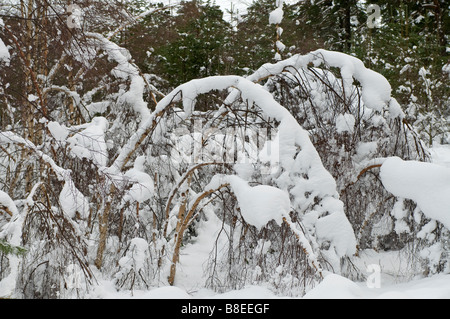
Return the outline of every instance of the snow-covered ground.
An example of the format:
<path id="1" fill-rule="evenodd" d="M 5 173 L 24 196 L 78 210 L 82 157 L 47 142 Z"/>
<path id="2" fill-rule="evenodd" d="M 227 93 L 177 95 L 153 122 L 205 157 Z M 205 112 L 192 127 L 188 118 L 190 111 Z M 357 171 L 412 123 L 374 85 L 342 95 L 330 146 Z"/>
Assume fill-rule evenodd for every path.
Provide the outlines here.
<path id="1" fill-rule="evenodd" d="M 365 283 L 356 283 L 338 275 L 330 274 L 325 277 L 323 282 L 306 294 L 302 299 L 450 299 L 450 275 L 439 275 L 429 278 L 419 279 L 397 284 L 387 283 L 378 288 L 368 288 Z M 195 299 L 199 298 L 218 299 L 275 299 L 280 297 L 275 295 L 267 288 L 255 286 L 249 286 L 240 290 L 235 290 L 221 294 L 217 294 L 207 291 L 202 291 L 196 294 L 188 294 L 183 288 L 176 287 L 163 287 L 148 291 L 135 293 L 134 298 L 145 299 Z M 122 295 L 123 298 L 131 298 L 131 295 Z"/>
<path id="2" fill-rule="evenodd" d="M 371 299 L 375 298 L 386 299 L 450 299 L 450 275 L 439 275 L 429 278 L 419 279 L 397 284 L 389 283 L 383 284 L 378 288 L 368 288 L 365 283 L 356 283 L 337 275 L 332 274 L 325 277 L 323 282 L 304 296 L 304 298 L 315 299 Z"/>
<path id="3" fill-rule="evenodd" d="M 431 150 L 432 161 L 436 164 L 442 165 L 450 168 L 450 146 L 448 145 L 442 145 L 436 144 L 438 145 L 434 145 L 434 146 Z"/>

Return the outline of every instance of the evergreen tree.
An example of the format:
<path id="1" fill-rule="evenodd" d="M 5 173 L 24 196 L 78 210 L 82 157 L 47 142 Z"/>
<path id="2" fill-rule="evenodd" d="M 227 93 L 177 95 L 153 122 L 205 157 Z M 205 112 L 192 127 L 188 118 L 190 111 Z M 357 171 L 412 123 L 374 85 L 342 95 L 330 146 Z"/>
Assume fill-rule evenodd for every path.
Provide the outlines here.
<path id="1" fill-rule="evenodd" d="M 356 0 L 346 1 L 335 1 L 327 0 L 325 1 L 300 1 L 292 5 L 293 9 L 293 18 L 296 22 L 296 29 L 295 33 L 303 35 L 298 39 L 301 41 L 298 45 L 302 46 L 306 40 L 307 45 L 313 43 L 312 48 L 318 45 L 322 48 L 348 53 L 354 49 L 354 38 L 358 36 L 358 29 L 361 22 L 364 18 L 364 13 Z"/>
<path id="2" fill-rule="evenodd" d="M 143 73 L 149 74 L 153 74 L 152 82 L 161 89 L 167 88 L 167 84 L 166 80 L 167 76 L 163 71 L 163 67 L 161 62 L 162 58 L 156 52 L 161 48 L 168 45 L 176 39 L 177 35 L 176 31 L 174 27 L 175 19 L 172 12 L 173 8 L 164 6 L 162 3 L 154 4 L 149 4 L 146 0 L 135 2 L 130 2 L 128 10 L 137 15 L 153 8 L 158 11 L 150 15 L 146 16 L 121 32 L 117 36 L 114 40 L 121 45 L 127 48 L 133 57 L 136 64 Z"/>
<path id="3" fill-rule="evenodd" d="M 237 29 L 234 57 L 239 68 L 249 68 L 254 71 L 264 63 L 272 61 L 275 52 L 274 45 L 275 45 L 276 31 L 273 25 L 269 25 L 269 13 L 275 9 L 275 0 L 260 0 L 252 3 L 249 7 L 247 13 L 237 25 Z"/>
<path id="4" fill-rule="evenodd" d="M 363 25 L 356 53 L 365 63 L 369 67 L 385 75 L 389 80 L 393 88 L 393 94 L 404 107 L 411 123 L 415 123 L 425 140 L 431 145 L 435 137 L 443 137 L 448 128 L 447 110 L 449 109 L 449 100 L 448 77 L 443 68 L 448 61 L 448 54 L 446 50 L 447 41 L 445 35 L 448 31 L 449 25 L 449 12 L 443 1 L 434 1 L 433 5 L 427 5 L 420 1 L 402 1 L 375 1 L 381 8 L 382 22 L 379 27 L 370 29 Z"/>
<path id="5" fill-rule="evenodd" d="M 172 86 L 176 86 L 187 81 L 197 78 L 227 73 L 231 61 L 229 57 L 230 25 L 223 20 L 223 13 L 219 7 L 209 2 L 209 1 L 204 4 L 196 1 L 191 2 L 184 2 L 174 18 L 172 27 L 176 30 L 175 39 L 169 43 L 157 49 L 155 53 L 160 60 L 162 67 L 162 76 L 166 78 Z"/>

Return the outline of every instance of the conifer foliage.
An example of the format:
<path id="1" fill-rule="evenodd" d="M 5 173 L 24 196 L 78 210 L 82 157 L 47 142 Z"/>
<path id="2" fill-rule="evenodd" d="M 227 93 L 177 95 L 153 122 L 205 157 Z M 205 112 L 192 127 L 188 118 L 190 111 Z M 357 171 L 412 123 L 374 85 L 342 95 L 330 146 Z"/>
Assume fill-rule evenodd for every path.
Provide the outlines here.
<path id="1" fill-rule="evenodd" d="M 155 5 L 142 1 L 77 1 L 19 0 L 0 4 L 0 297 L 27 298 L 95 298 L 99 286 L 107 282 L 117 291 L 134 292 L 183 282 L 221 292 L 262 284 L 281 296 L 302 296 L 323 280 L 325 273 L 334 273 L 357 281 L 365 278 L 357 263 L 364 250 L 397 251 L 408 255 L 412 275 L 450 272 L 448 215 L 449 169 L 431 163 L 430 148 L 435 143 L 449 143 L 448 81 L 450 72 L 447 44 L 448 9 L 442 0 L 429 7 L 413 1 L 393 6 L 391 2 L 377 1 L 384 19 L 376 29 L 366 26 L 365 1 L 254 1 L 245 13 L 225 12 L 215 3 L 196 1 Z M 433 202 L 421 196 L 433 190 Z"/>

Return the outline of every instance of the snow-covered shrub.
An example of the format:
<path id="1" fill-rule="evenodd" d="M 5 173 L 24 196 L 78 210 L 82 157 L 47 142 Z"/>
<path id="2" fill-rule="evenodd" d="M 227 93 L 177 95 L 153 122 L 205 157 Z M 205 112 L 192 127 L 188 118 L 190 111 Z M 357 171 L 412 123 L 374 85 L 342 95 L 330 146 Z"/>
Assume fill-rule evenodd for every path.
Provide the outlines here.
<path id="1" fill-rule="evenodd" d="M 426 160 L 427 152 L 397 103 L 390 95 L 390 86 L 384 77 L 364 67 L 360 60 L 342 53 L 320 50 L 264 66 L 246 78 L 238 76 L 216 76 L 186 82 L 165 96 L 150 83 L 152 75 L 142 73 L 133 62 L 129 52 L 110 40 L 120 28 L 105 35 L 93 32 L 67 32 L 69 47 L 62 47 L 52 41 L 48 69 L 44 70 L 21 60 L 21 55 L 0 46 L 2 65 L 10 73 L 22 67 L 30 68 L 26 81 L 27 95 L 16 94 L 1 77 L 2 97 L 8 114 L 0 132 L 0 239 L 15 247 L 24 246 L 26 255 L 10 254 L 0 259 L 0 296 L 47 298 L 88 297 L 94 285 L 103 280 L 113 281 L 116 289 L 135 290 L 177 283 L 177 269 L 184 260 L 184 252 L 203 235 L 213 246 L 198 285 L 224 291 L 250 284 L 267 285 L 279 293 L 300 296 L 321 280 L 325 270 L 350 276 L 359 274 L 348 261 L 363 248 L 397 249 L 411 243 L 432 273 L 449 269 L 444 251 L 448 248 L 446 223 L 424 209 L 425 219 L 414 203 L 421 205 L 420 199 L 399 194 L 382 183 L 378 168 L 394 155 L 406 160 Z M 204 224 L 219 226 L 216 233 L 206 231 Z"/>
<path id="2" fill-rule="evenodd" d="M 442 235 L 434 236 L 432 241 L 424 241 L 422 229 L 427 225 L 430 216 L 423 216 L 415 201 L 394 196 L 384 187 L 379 175 L 379 168 L 386 157 L 397 156 L 405 160 L 429 161 L 429 151 L 394 98 L 390 98 L 390 86 L 382 76 L 372 74 L 355 58 L 341 54 L 322 50 L 310 53 L 309 58 L 296 56 L 274 65 L 265 65 L 252 76 L 256 79 L 267 79 L 264 86 L 284 105 L 288 108 L 298 121 L 310 134 L 312 142 L 321 156 L 324 165 L 336 180 L 338 192 L 345 205 L 345 211 L 355 231 L 359 249 L 373 248 L 379 250 L 408 250 L 414 262 L 420 260 L 420 251 L 433 245 L 438 241 L 442 243 L 449 241 L 446 227 L 439 226 L 433 231 Z M 372 93 L 379 93 L 385 100 L 374 98 Z M 441 263 L 445 263 L 446 256 L 442 256 Z M 312 62 L 308 66 L 302 59 Z M 413 183 L 421 184 L 420 180 Z"/>
<path id="3" fill-rule="evenodd" d="M 407 224 L 404 220 L 409 215 L 402 199 L 394 208 L 394 215 L 399 222 L 403 222 L 395 230 L 399 233 L 413 233 L 418 242 L 417 249 L 417 254 L 425 265 L 424 273 L 432 273 L 449 272 L 450 262 L 448 251 L 449 246 L 450 214 L 450 169 L 436 164 L 413 161 L 404 161 L 396 156 L 386 159 L 381 167 L 380 176 L 383 184 L 388 191 L 397 197 L 412 200 L 417 204 L 417 209 L 413 212 L 414 223 Z"/>
<path id="4" fill-rule="evenodd" d="M 156 266 L 151 260 L 151 253 L 147 241 L 141 238 L 135 238 L 130 241 L 129 245 L 125 251 L 125 255 L 119 260 L 119 270 L 115 275 L 116 286 L 120 289 L 127 289 L 132 291 L 136 289 L 140 289 L 143 290 L 148 289 L 153 280 L 153 275 L 152 273 L 154 270 L 152 266 Z"/>

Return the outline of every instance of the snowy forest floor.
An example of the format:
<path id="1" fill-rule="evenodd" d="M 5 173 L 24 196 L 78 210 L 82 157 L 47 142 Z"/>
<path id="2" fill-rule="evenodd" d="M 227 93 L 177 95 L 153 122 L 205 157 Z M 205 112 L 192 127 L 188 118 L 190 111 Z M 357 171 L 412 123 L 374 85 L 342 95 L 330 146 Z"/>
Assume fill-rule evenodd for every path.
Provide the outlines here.
<path id="1" fill-rule="evenodd" d="M 329 273 L 320 284 L 308 292 L 303 298 L 308 299 L 441 299 L 450 299 L 450 275 L 437 275 L 425 278 L 412 278 L 408 272 L 406 261 L 401 259 L 397 252 L 379 253 L 372 251 L 366 251 L 361 255 L 360 262 L 362 266 L 375 263 L 381 265 L 381 284 L 379 288 L 369 288 L 365 282 L 354 282 L 341 276 Z M 128 292 L 117 292 L 112 284 L 102 281 L 91 296 L 92 298 L 121 299 L 135 298 L 140 299 L 259 299 L 287 298 L 283 296 L 277 296 L 270 289 L 260 286 L 248 286 L 239 290 L 234 290 L 223 293 L 218 293 L 204 288 L 199 290 L 196 286 L 196 280 L 201 275 L 202 253 L 206 253 L 205 246 L 198 243 L 189 248 L 187 254 L 192 253 L 191 258 L 186 255 L 175 286 L 160 287 L 147 291 L 134 291 L 132 295 Z M 199 250 L 194 255 L 195 248 Z M 188 264 L 187 259 L 193 263 Z"/>
<path id="2" fill-rule="evenodd" d="M 310 291 L 302 298 L 324 299 L 450 299 L 450 275 L 437 275 L 429 277 L 421 277 L 414 275 L 407 258 L 412 258 L 404 253 L 392 251 L 388 252 L 376 252 L 371 250 L 361 252 L 359 257 L 354 260 L 355 266 L 362 270 L 366 269 L 368 265 L 378 264 L 380 268 L 380 287 L 370 287 L 366 281 L 356 282 L 332 273 L 326 274 L 324 280 Z M 286 296 L 279 296 L 264 286 L 247 286 L 242 289 L 219 293 L 203 288 L 199 288 L 205 280 L 202 276 L 204 267 L 214 244 L 210 239 L 220 228 L 220 221 L 211 216 L 202 225 L 203 230 L 193 243 L 186 246 L 181 254 L 179 269 L 174 286 L 160 287 L 145 291 L 117 292 L 112 283 L 101 281 L 90 297 L 94 298 L 123 299 L 135 298 L 144 299 L 260 299 L 289 298 Z M 431 150 L 432 162 L 443 166 L 450 167 L 450 145 L 435 145 Z"/>

